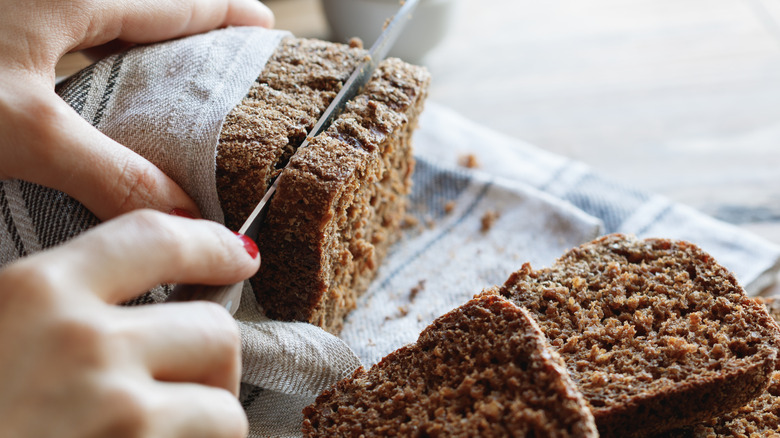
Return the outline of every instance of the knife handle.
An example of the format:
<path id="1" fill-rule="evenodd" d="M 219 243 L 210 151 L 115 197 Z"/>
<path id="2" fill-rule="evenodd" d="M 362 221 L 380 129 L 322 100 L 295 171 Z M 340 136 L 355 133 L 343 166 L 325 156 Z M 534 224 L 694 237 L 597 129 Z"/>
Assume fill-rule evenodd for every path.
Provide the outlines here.
<path id="1" fill-rule="evenodd" d="M 240 302 L 243 286 L 243 282 L 239 282 L 231 285 L 225 285 L 219 286 L 211 285 L 189 284 L 180 284 L 176 285 L 166 300 L 166 302 L 173 302 L 192 301 L 197 300 L 214 302 L 221 305 L 227 309 L 231 315 L 235 314 Z"/>

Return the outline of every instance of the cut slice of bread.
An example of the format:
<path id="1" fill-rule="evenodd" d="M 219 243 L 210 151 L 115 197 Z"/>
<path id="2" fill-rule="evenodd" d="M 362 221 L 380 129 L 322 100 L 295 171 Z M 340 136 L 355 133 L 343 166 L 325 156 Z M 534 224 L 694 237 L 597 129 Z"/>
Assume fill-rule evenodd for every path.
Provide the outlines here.
<path id="1" fill-rule="evenodd" d="M 696 424 L 740 407 L 764 391 L 774 370 L 778 341 L 778 326 L 763 306 L 748 298 L 732 274 L 699 248 L 690 243 L 660 239 L 641 240 L 623 235 L 609 235 L 569 251 L 549 268 L 534 271 L 527 263 L 496 292 L 529 310 L 566 363 L 572 378 L 589 403 L 601 436 L 649 436 L 683 426 Z"/>
<path id="2" fill-rule="evenodd" d="M 321 395 L 314 404 L 304 409 L 304 436 L 346 436 L 359 437 L 386 436 L 493 437 L 516 436 L 555 437 L 597 437 L 594 421 L 584 400 L 573 384 L 560 357 L 550 348 L 540 329 L 527 312 L 499 296 L 484 296 L 473 300 L 437 319 L 422 332 L 417 342 L 393 352 L 367 372 L 362 368 Z"/>
<path id="3" fill-rule="evenodd" d="M 770 383 L 765 391 L 746 405 L 729 413 L 687 429 L 674 431 L 664 435 L 664 438 L 717 438 L 738 437 L 761 438 L 780 438 L 780 371 L 776 371 L 772 374 Z M 757 302 L 766 305 L 768 311 L 776 321 L 780 321 L 780 300 L 777 296 L 769 298 L 756 298 Z"/>

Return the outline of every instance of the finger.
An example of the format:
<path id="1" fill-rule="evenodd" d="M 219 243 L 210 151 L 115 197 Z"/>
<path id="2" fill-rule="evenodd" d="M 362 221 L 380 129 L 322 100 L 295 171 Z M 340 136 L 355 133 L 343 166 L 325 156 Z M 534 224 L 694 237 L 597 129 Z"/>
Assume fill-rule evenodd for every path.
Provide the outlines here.
<path id="1" fill-rule="evenodd" d="M 215 222 L 181 218 L 149 210 L 140 210 L 102 224 L 76 238 L 67 244 L 36 256 L 35 263 L 65 272 L 71 289 L 91 291 L 105 301 L 111 303 L 126 301 L 161 283 L 231 284 L 247 278 L 257 271 L 260 261 L 255 244 L 246 238 L 237 235 Z"/>
<path id="2" fill-rule="evenodd" d="M 273 14 L 268 7 L 256 0 L 150 0 L 131 2 L 115 0 L 97 2 L 91 10 L 90 25 L 85 30 L 84 35 L 76 35 L 76 49 L 100 45 L 114 39 L 118 39 L 134 43 L 144 43 L 160 41 L 203 32 L 213 29 L 228 26 L 260 26 L 270 28 L 275 24 Z"/>
<path id="3" fill-rule="evenodd" d="M 88 48 L 81 50 L 81 53 L 85 55 L 89 59 L 94 62 L 120 52 L 128 50 L 137 45 L 135 44 L 120 40 L 113 40 L 104 44 Z"/>
<path id="4" fill-rule="evenodd" d="M 3 115 L 7 116 L 0 124 L 8 146 L 0 148 L 0 177 L 17 178 L 37 183 L 63 191 L 81 202 L 100 219 L 105 220 L 139 208 L 150 208 L 168 212 L 176 208 L 199 214 L 198 206 L 176 183 L 150 162 L 96 130 L 50 90 L 35 88 L 18 92 L 9 98 Z"/>
<path id="5" fill-rule="evenodd" d="M 137 351 L 142 363 L 155 379 L 163 381 L 180 382 L 193 382 L 220 388 L 230 391 L 237 397 L 241 378 L 241 343 L 238 328 L 234 319 L 219 306 L 205 302 L 190 302 L 128 308 L 121 308 L 122 330 L 132 342 L 131 348 Z"/>
<path id="6" fill-rule="evenodd" d="M 160 382 L 157 386 L 159 395 L 159 404 L 152 412 L 156 413 L 152 422 L 152 429 L 160 432 L 153 435 L 157 436 L 191 438 L 242 438 L 248 435 L 248 423 L 246 415 L 237 398 L 228 392 L 219 389 L 191 384 Z"/>

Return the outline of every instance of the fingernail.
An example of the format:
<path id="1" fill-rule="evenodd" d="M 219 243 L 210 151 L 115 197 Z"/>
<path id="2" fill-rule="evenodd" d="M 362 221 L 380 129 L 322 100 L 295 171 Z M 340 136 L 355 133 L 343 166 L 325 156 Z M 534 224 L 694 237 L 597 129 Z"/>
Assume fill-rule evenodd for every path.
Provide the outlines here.
<path id="1" fill-rule="evenodd" d="M 168 213 L 175 216 L 186 218 L 193 219 L 195 219 L 196 218 L 194 214 L 187 210 L 179 208 L 175 208 Z"/>
<path id="2" fill-rule="evenodd" d="M 253 259 L 258 257 L 259 253 L 259 250 L 255 242 L 250 238 L 245 235 L 237 233 L 233 233 L 242 241 L 244 248 L 247 252 Z"/>

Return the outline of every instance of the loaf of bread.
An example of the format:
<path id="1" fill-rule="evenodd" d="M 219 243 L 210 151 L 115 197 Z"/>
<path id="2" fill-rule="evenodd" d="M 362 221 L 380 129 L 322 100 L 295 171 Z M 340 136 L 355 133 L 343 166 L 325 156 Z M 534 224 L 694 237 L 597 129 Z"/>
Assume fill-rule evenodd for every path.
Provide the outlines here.
<path id="1" fill-rule="evenodd" d="M 323 134 L 311 139 L 307 148 L 296 150 L 366 52 L 358 45 L 344 45 L 316 40 L 289 38 L 281 43 L 244 100 L 228 115 L 223 126 L 217 152 L 217 179 L 218 191 L 228 226 L 237 229 L 249 214 L 275 178 L 279 177 L 279 185 L 260 233 L 261 269 L 251 282 L 260 304 L 270 318 L 311 322 L 335 333 L 340 332 L 345 314 L 354 307 L 356 299 L 368 286 L 389 247 L 399 236 L 414 165 L 411 147 L 411 137 L 426 96 L 429 76 L 426 70 L 395 59 L 383 61 L 367 86 Z"/>
<path id="2" fill-rule="evenodd" d="M 622 235 L 609 235 L 574 249 L 564 255 L 550 268 L 534 270 L 527 264 L 513 274 L 497 293 L 528 309 L 565 362 L 573 379 L 589 404 L 601 436 L 651 436 L 679 427 L 696 424 L 739 408 L 763 392 L 774 370 L 779 329 L 763 306 L 748 298 L 731 273 L 696 246 L 686 242 L 657 239 L 640 240 Z"/>
<path id="3" fill-rule="evenodd" d="M 769 385 L 765 391 L 746 405 L 719 417 L 704 422 L 693 427 L 675 431 L 663 435 L 663 438 L 727 438 L 734 437 L 757 438 L 780 438 L 780 370 L 772 373 Z M 780 300 L 776 298 L 756 298 L 757 302 L 765 304 L 769 312 L 776 321 L 780 321 Z"/>
<path id="4" fill-rule="evenodd" d="M 435 436 L 444 437 L 597 437 L 593 419 L 584 400 L 573 384 L 560 357 L 550 348 L 540 329 L 527 312 L 499 296 L 484 296 L 473 300 L 437 319 L 421 333 L 417 342 L 393 352 L 366 372 L 362 368 L 321 395 L 314 404 L 304 410 L 303 435 L 311 437 Z"/>

